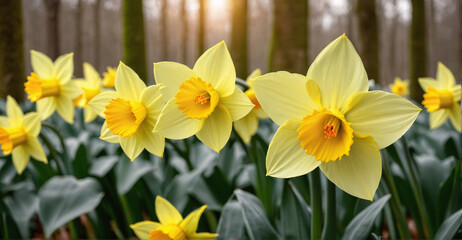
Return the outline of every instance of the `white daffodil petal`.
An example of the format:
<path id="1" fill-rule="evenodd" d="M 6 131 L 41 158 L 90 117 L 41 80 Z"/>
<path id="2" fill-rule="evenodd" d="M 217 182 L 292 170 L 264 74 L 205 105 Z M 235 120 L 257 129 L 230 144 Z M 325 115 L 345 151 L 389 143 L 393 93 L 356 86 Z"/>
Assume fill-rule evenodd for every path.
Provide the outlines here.
<path id="1" fill-rule="evenodd" d="M 226 44 L 222 41 L 206 51 L 199 57 L 194 66 L 193 69 L 194 72 L 205 81 L 211 83 L 214 88 L 220 95 L 220 97 L 224 97 L 228 96 L 232 94 L 235 88 L 236 74 L 234 65 L 232 61 L 231 56 L 227 48 Z"/>
<path id="2" fill-rule="evenodd" d="M 339 160 L 327 162 L 320 165 L 320 168 L 327 178 L 338 187 L 349 194 L 359 198 L 372 201 L 372 200 L 380 182 L 382 171 L 382 165 L 380 152 L 378 147 L 374 140 L 370 137 L 361 138 L 355 137 L 348 156 L 344 156 Z"/>
<path id="3" fill-rule="evenodd" d="M 154 63 L 154 75 L 156 83 L 162 85 L 161 91 L 165 101 L 166 102 L 173 97 L 174 97 L 179 90 L 180 85 L 185 81 L 186 81 L 195 75 L 193 71 L 185 65 L 179 63 L 173 62 L 169 62 L 164 62 Z"/>
<path id="4" fill-rule="evenodd" d="M 237 87 L 235 87 L 234 93 L 231 95 L 227 97 L 220 98 L 220 103 L 224 105 L 230 113 L 233 121 L 240 119 L 248 114 L 254 107 L 255 106 L 243 92 Z"/>
<path id="5" fill-rule="evenodd" d="M 122 62 L 121 61 L 117 69 L 115 81 L 115 89 L 123 99 L 131 101 L 137 101 L 142 91 L 146 88 L 145 84 L 133 70 Z"/>
<path id="6" fill-rule="evenodd" d="M 214 111 L 209 117 L 205 119 L 202 127 L 200 131 L 196 133 L 196 136 L 206 145 L 210 148 L 218 153 L 226 144 L 229 139 L 232 129 L 232 121 L 231 116 L 228 110 L 223 105 L 219 104 Z"/>
<path id="7" fill-rule="evenodd" d="M 314 157 L 306 154 L 305 150 L 302 149 L 300 141 L 298 139 L 298 134 L 297 129 L 303 118 L 293 118 L 282 124 L 274 136 L 269 146 L 266 162 L 267 175 L 280 178 L 290 178 L 306 174 L 310 172 L 320 165 L 321 161 L 316 161 Z"/>
<path id="8" fill-rule="evenodd" d="M 351 123 L 351 126 L 356 133 L 369 135 L 373 138 L 380 148 L 385 148 L 400 138 L 411 126 L 417 117 L 421 109 L 416 106 L 406 99 L 395 94 L 379 91 L 370 91 L 372 92 L 359 93 L 353 94 L 349 100 L 347 109 L 345 115 L 346 120 Z"/>
<path id="9" fill-rule="evenodd" d="M 187 138 L 197 133 L 201 129 L 203 124 L 203 120 L 193 119 L 188 118 L 187 115 L 177 108 L 176 99 L 172 98 L 165 106 L 160 114 L 156 125 L 153 132 L 158 134 L 167 138 L 174 139 L 182 139 Z"/>
<path id="10" fill-rule="evenodd" d="M 269 73 L 256 78 L 253 82 L 253 87 L 258 101 L 263 109 L 276 124 L 281 125 L 291 118 L 304 116 L 311 113 L 316 107 L 314 103 L 310 98 L 305 87 L 306 77 L 299 74 L 292 74 L 288 72 L 281 71 L 274 73 Z"/>
<path id="11" fill-rule="evenodd" d="M 308 70 L 307 77 L 315 81 L 319 86 L 321 93 L 321 101 L 323 106 L 327 108 L 335 108 L 342 112 L 343 112 L 346 107 L 346 102 L 350 95 L 359 92 L 366 92 L 368 89 L 368 78 L 362 62 L 354 47 L 348 38 L 344 35 L 339 37 L 328 45 L 316 58 Z"/>
<path id="12" fill-rule="evenodd" d="M 30 50 L 31 56 L 31 63 L 33 71 L 36 73 L 39 78 L 45 79 L 49 79 L 54 77 L 54 65 L 52 61 L 49 57 L 42 53 L 34 50 Z"/>

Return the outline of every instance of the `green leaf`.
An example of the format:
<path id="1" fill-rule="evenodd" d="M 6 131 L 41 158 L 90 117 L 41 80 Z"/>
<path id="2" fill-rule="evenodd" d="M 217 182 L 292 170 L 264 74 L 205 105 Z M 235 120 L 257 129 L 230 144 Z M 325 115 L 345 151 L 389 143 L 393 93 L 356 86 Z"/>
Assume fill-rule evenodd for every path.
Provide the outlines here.
<path id="1" fill-rule="evenodd" d="M 30 220 L 35 213 L 38 209 L 39 200 L 37 195 L 25 189 L 20 190 L 16 191 L 10 196 L 5 197 L 3 200 L 9 211 L 11 216 L 16 224 L 20 233 L 23 239 L 27 239 L 30 237 L 29 230 L 29 226 Z"/>
<path id="2" fill-rule="evenodd" d="M 132 163 L 124 154 L 120 160 L 115 167 L 116 181 L 117 190 L 120 195 L 126 194 L 133 186 L 139 179 L 149 172 L 156 169 L 151 161 L 146 160 L 139 158 L 135 159 Z"/>
<path id="3" fill-rule="evenodd" d="M 348 225 L 344 234 L 342 238 L 343 240 L 347 240 L 352 239 L 352 240 L 361 239 L 366 239 L 370 233 L 376 218 L 382 210 L 385 205 L 388 201 L 392 195 L 386 195 L 379 199 L 375 201 L 369 206 L 359 213 Z"/>
<path id="4" fill-rule="evenodd" d="M 120 157 L 118 156 L 112 155 L 114 156 L 105 156 L 98 158 L 94 160 L 89 170 L 89 173 L 94 176 L 101 177 L 105 176 L 114 166 L 116 164 Z"/>
<path id="5" fill-rule="evenodd" d="M 456 165 L 453 169 L 450 176 L 445 180 L 445 182 L 440 185 L 438 192 L 437 204 L 436 209 L 437 217 L 437 223 L 438 225 L 442 223 L 444 219 L 451 215 L 454 212 L 462 208 L 462 196 L 460 178 L 460 165 L 462 164 L 458 160 Z"/>
<path id="6" fill-rule="evenodd" d="M 46 239 L 57 229 L 66 223 L 81 215 L 89 212 L 95 209 L 99 204 L 104 194 L 101 192 L 101 187 L 97 181 L 92 178 L 87 178 L 79 180 L 72 176 L 58 176 L 51 179 L 43 185 L 39 192 L 39 209 L 38 214 L 44 229 Z"/>
<path id="7" fill-rule="evenodd" d="M 236 196 L 238 201 L 241 205 L 242 209 L 243 220 L 248 234 L 251 239 L 273 239 L 280 238 L 268 219 L 268 218 L 261 202 L 257 197 L 249 193 L 243 191 L 238 189 L 234 192 Z"/>
<path id="8" fill-rule="evenodd" d="M 461 226 L 462 222 L 462 209 L 452 215 L 447 219 L 446 219 L 438 230 L 435 236 L 435 240 L 440 240 L 451 239 L 457 231 Z"/>
<path id="9" fill-rule="evenodd" d="M 72 163 L 73 168 L 74 172 L 74 176 L 79 179 L 81 179 L 87 177 L 88 175 L 89 164 L 87 154 L 87 150 L 84 144 L 80 144 L 75 154 L 75 157 Z"/>
<path id="10" fill-rule="evenodd" d="M 217 232 L 219 235 L 218 239 L 245 239 L 245 226 L 242 220 L 243 218 L 241 206 L 237 201 L 233 200 L 226 203 L 222 211 L 221 216 L 218 223 Z"/>
<path id="11" fill-rule="evenodd" d="M 294 186 L 287 182 L 284 184 L 281 204 L 280 209 L 280 225 L 279 227 L 281 235 L 283 235 L 284 239 L 306 239 L 310 238 L 310 213 L 308 216 L 308 209 L 306 205 L 302 207 L 297 198 L 293 193 Z"/>

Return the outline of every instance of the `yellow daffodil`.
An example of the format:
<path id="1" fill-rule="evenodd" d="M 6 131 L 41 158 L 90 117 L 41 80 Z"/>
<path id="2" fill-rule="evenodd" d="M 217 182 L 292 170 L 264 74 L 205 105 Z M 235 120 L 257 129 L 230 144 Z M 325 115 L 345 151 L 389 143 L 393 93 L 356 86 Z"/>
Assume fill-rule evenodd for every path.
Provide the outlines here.
<path id="1" fill-rule="evenodd" d="M 192 69 L 182 64 L 171 62 L 160 62 L 154 64 L 154 75 L 157 83 L 165 86 L 161 90 L 167 103 L 162 111 L 153 132 L 172 139 L 182 139 L 187 138 L 195 134 L 203 143 L 218 153 L 228 141 L 232 128 L 232 122 L 244 117 L 254 106 L 242 91 L 235 84 L 235 70 L 232 60 L 225 43 L 221 42 L 206 51 L 197 61 Z"/>
<path id="2" fill-rule="evenodd" d="M 389 87 L 392 93 L 396 94 L 400 96 L 408 96 L 409 94 L 409 90 L 408 86 L 409 84 L 409 80 L 401 80 L 401 78 L 397 77 L 396 77 L 393 84 L 390 84 Z"/>
<path id="3" fill-rule="evenodd" d="M 37 138 L 41 128 L 41 122 L 37 113 L 27 113 L 25 116 L 17 103 L 11 96 L 7 97 L 6 109 L 7 117 L 0 116 L 0 145 L 4 155 L 12 154 L 13 163 L 18 173 L 21 174 L 27 165 L 31 156 L 37 160 L 47 163 L 47 158 L 42 147 Z"/>
<path id="4" fill-rule="evenodd" d="M 73 73 L 73 53 L 60 56 L 54 63 L 45 55 L 39 52 L 32 50 L 31 53 L 31 64 L 34 71 L 27 78 L 28 81 L 25 84 L 25 90 L 28 94 L 28 99 L 37 103 L 37 111 L 42 121 L 45 120 L 53 114 L 55 110 L 67 123 L 73 123 L 74 119 L 74 109 L 73 100 L 82 94 L 82 90 L 71 80 Z"/>
<path id="5" fill-rule="evenodd" d="M 114 88 L 115 86 L 116 69 L 112 67 L 107 67 L 107 72 L 104 72 L 103 75 L 104 77 L 103 82 L 103 86 L 106 88 Z"/>
<path id="6" fill-rule="evenodd" d="M 90 122 L 94 120 L 97 116 L 97 114 L 92 108 L 87 105 L 90 100 L 101 92 L 101 79 L 99 74 L 94 68 L 91 64 L 84 62 L 83 67 L 84 75 L 85 79 L 77 79 L 73 81 L 84 91 L 81 95 L 74 100 L 74 105 L 80 107 L 84 109 L 84 118 L 85 122 Z"/>
<path id="7" fill-rule="evenodd" d="M 257 77 L 261 75 L 261 70 L 257 68 L 250 74 L 246 80 L 250 88 L 244 92 L 250 100 L 255 106 L 247 115 L 240 119 L 234 122 L 234 127 L 237 133 L 242 139 L 245 143 L 249 143 L 252 137 L 256 133 L 258 128 L 259 118 L 267 118 L 266 114 L 261 107 L 255 95 L 252 85 L 253 80 Z"/>
<path id="8" fill-rule="evenodd" d="M 430 128 L 433 129 L 437 128 L 443 124 L 449 118 L 451 123 L 457 131 L 461 132 L 461 111 L 460 106 L 458 103 L 461 99 L 461 85 L 456 83 L 455 78 L 451 71 L 443 64 L 439 61 L 437 72 L 437 80 L 430 78 L 419 78 L 419 82 L 422 88 L 426 92 L 424 95 L 424 100 L 422 103 L 430 114 Z"/>
<path id="9" fill-rule="evenodd" d="M 181 215 L 173 205 L 165 199 L 159 196 L 157 196 L 155 203 L 155 208 L 157 216 L 160 222 L 145 221 L 130 225 L 139 239 L 159 240 L 170 239 L 174 240 L 197 239 L 215 239 L 219 234 L 205 232 L 201 233 L 196 233 L 199 220 L 207 206 L 205 205 L 189 214 L 184 220 Z"/>
<path id="10" fill-rule="evenodd" d="M 421 109 L 400 96 L 382 91 L 369 91 L 368 78 L 361 60 L 348 38 L 344 34 L 332 42 L 319 54 L 310 67 L 306 76 L 284 72 L 269 73 L 254 80 L 253 85 L 258 101 L 272 120 L 280 126 L 273 138 L 268 149 L 266 166 L 268 175 L 283 178 L 288 178 L 306 174 L 319 167 L 326 177 L 345 192 L 360 198 L 372 200 L 381 178 L 382 166 L 379 149 L 387 147 L 401 137 L 409 128 L 417 117 Z"/>
<path id="11" fill-rule="evenodd" d="M 159 86 L 155 85 L 147 87 L 145 84 L 133 70 L 121 62 L 120 63 L 117 72 L 115 82 L 115 91 L 106 91 L 102 92 L 96 96 L 89 102 L 89 106 L 100 116 L 106 120 L 101 129 L 101 139 L 112 143 L 119 143 L 125 153 L 132 161 L 145 149 L 155 155 L 162 157 L 165 144 L 165 138 L 151 132 L 155 125 L 163 105 L 163 101 Z"/>

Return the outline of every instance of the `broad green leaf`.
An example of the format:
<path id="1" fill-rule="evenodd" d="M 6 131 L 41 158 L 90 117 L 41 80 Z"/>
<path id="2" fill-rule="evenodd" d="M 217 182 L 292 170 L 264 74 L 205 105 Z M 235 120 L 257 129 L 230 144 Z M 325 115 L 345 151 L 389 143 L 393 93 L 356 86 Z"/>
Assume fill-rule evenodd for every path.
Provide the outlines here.
<path id="1" fill-rule="evenodd" d="M 462 222 L 462 209 L 452 215 L 447 219 L 446 219 L 438 230 L 435 236 L 435 240 L 442 240 L 451 239 L 457 231 L 461 226 Z"/>
<path id="2" fill-rule="evenodd" d="M 26 239 L 30 238 L 29 229 L 29 224 L 32 217 L 38 209 L 39 200 L 36 194 L 33 193 L 26 189 L 22 189 L 14 192 L 11 196 L 6 196 L 3 200 L 9 211 L 11 216 L 16 224 L 22 237 L 22 238 Z"/>
<path id="3" fill-rule="evenodd" d="M 84 178 L 88 176 L 89 165 L 87 153 L 87 150 L 84 144 L 80 144 L 75 154 L 75 157 L 72 163 L 73 168 L 74 172 L 74 176 L 79 179 Z"/>
<path id="4" fill-rule="evenodd" d="M 248 236 L 252 239 L 273 239 L 280 238 L 279 236 L 271 224 L 268 218 L 261 202 L 257 197 L 249 193 L 243 191 L 238 189 L 234 192 L 242 208 L 243 220 L 245 224 Z"/>
<path id="5" fill-rule="evenodd" d="M 445 180 L 445 182 L 440 185 L 438 192 L 437 204 L 436 209 L 437 217 L 437 225 L 441 224 L 445 218 L 446 218 L 454 212 L 462 208 L 462 197 L 460 177 L 460 165 L 462 164 L 458 160 L 456 165 L 453 169 L 450 176 Z"/>
<path id="6" fill-rule="evenodd" d="M 343 240 L 347 240 L 351 239 L 353 240 L 362 239 L 366 239 L 370 233 L 376 218 L 382 210 L 386 203 L 390 199 L 391 195 L 386 195 L 379 199 L 380 200 L 375 200 L 372 204 L 359 213 L 348 225 L 344 234 L 342 238 Z"/>
<path id="7" fill-rule="evenodd" d="M 113 155 L 111 156 L 103 156 L 98 158 L 93 161 L 89 171 L 90 174 L 98 177 L 102 177 L 106 175 L 114 166 L 116 164 L 120 157 L 118 156 Z"/>
<path id="8" fill-rule="evenodd" d="M 150 161 L 139 158 L 135 159 L 132 163 L 124 154 L 115 167 L 116 182 L 117 190 L 120 195 L 126 194 L 133 186 L 137 181 L 147 173 L 155 170 L 154 164 Z"/>
<path id="9" fill-rule="evenodd" d="M 43 185 L 39 192 L 39 209 L 38 214 L 44 229 L 46 239 L 57 229 L 68 222 L 83 214 L 87 213 L 95 209 L 99 204 L 104 194 L 101 192 L 101 187 L 97 181 L 92 178 L 87 178 L 79 180 L 72 176 L 58 176 L 51 179 Z"/>
<path id="10" fill-rule="evenodd" d="M 245 239 L 245 231 L 242 212 L 241 206 L 238 201 L 233 200 L 226 203 L 222 211 L 221 216 L 218 223 L 217 232 L 219 235 L 218 239 Z"/>
<path id="11" fill-rule="evenodd" d="M 279 229 L 280 234 L 283 235 L 284 239 L 308 239 L 310 236 L 310 215 L 307 214 L 308 210 L 305 202 L 305 206 L 299 207 L 301 206 L 293 192 L 294 185 L 289 187 L 290 183 L 286 181 L 285 182 L 283 189 L 282 199 L 280 209 L 280 220 L 281 218 Z"/>

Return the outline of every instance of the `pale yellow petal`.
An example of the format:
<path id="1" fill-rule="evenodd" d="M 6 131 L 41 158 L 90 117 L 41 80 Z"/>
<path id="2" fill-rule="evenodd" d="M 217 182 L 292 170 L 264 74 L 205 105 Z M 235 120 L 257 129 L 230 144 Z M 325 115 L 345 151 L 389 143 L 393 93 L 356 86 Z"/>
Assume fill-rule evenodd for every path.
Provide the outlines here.
<path id="1" fill-rule="evenodd" d="M 73 57 L 73 53 L 69 53 L 61 56 L 56 59 L 54 63 L 55 69 L 54 77 L 55 76 L 56 76 L 58 81 L 62 84 L 66 83 L 70 81 L 72 77 L 74 69 Z"/>
<path id="2" fill-rule="evenodd" d="M 85 106 L 83 110 L 84 112 L 84 121 L 87 123 L 94 121 L 97 117 L 98 115 L 91 107 L 87 106 L 86 107 Z"/>
<path id="3" fill-rule="evenodd" d="M 109 103 L 110 99 L 114 99 L 119 97 L 116 91 L 105 91 L 98 94 L 98 95 L 91 99 L 91 100 L 88 104 L 100 117 L 105 118 L 105 113 L 104 115 L 105 108 Z"/>
<path id="4" fill-rule="evenodd" d="M 206 51 L 200 56 L 193 67 L 193 71 L 203 80 L 212 84 L 212 85 L 219 94 L 221 98 L 232 94 L 235 88 L 235 84 L 236 78 L 235 68 L 228 50 L 226 44 L 222 41 Z"/>
<path id="5" fill-rule="evenodd" d="M 307 79 L 306 84 L 306 90 L 311 99 L 316 105 L 318 109 L 322 109 L 321 94 L 320 88 L 316 82 L 310 79 Z"/>
<path id="6" fill-rule="evenodd" d="M 381 178 L 382 168 L 381 156 L 378 146 L 371 137 L 361 138 L 355 137 L 350 151 L 349 156 L 344 156 L 339 160 L 338 160 L 320 164 L 320 168 L 327 178 L 338 187 L 350 195 L 363 199 L 372 201 L 372 200 L 377 189 Z"/>
<path id="7" fill-rule="evenodd" d="M 119 136 L 119 142 L 122 149 L 128 158 L 132 161 L 133 161 L 140 155 L 144 148 L 144 147 L 143 143 L 139 142 L 135 135 L 130 137 L 124 138 L 121 136 Z"/>
<path id="8" fill-rule="evenodd" d="M 100 138 L 101 139 L 110 143 L 119 143 L 119 136 L 114 134 L 113 134 L 112 130 L 108 129 L 107 126 L 107 122 L 105 121 L 101 129 Z"/>
<path id="9" fill-rule="evenodd" d="M 449 111 L 446 109 L 441 109 L 436 111 L 428 114 L 430 114 L 429 124 L 430 122 L 430 129 L 435 129 L 439 127 L 446 122 L 446 121 L 449 117 Z"/>
<path id="10" fill-rule="evenodd" d="M 232 121 L 231 116 L 228 110 L 223 105 L 219 104 L 214 111 L 209 117 L 205 119 L 202 127 L 200 131 L 196 133 L 196 136 L 207 146 L 218 153 L 225 146 L 229 139 L 232 129 Z"/>
<path id="11" fill-rule="evenodd" d="M 249 143 L 253 135 L 257 132 L 259 120 L 258 121 L 258 117 L 255 112 L 256 111 L 251 111 L 249 114 L 242 118 L 234 122 L 234 129 L 235 129 L 237 133 L 245 143 Z"/>
<path id="12" fill-rule="evenodd" d="M 359 92 L 366 92 L 369 86 L 366 72 L 362 62 L 354 47 L 348 38 L 344 34 L 332 42 L 325 48 L 321 52 L 316 58 L 308 70 L 307 77 L 315 81 L 319 86 L 321 93 L 321 101 L 323 106 L 327 108 L 335 108 L 342 112 L 345 110 L 347 101 L 350 95 Z"/>
<path id="13" fill-rule="evenodd" d="M 57 112 L 61 117 L 62 119 L 71 124 L 73 124 L 74 120 L 74 106 L 72 100 L 73 99 L 70 99 L 66 96 L 61 95 L 56 98 L 56 108 Z"/>
<path id="14" fill-rule="evenodd" d="M 414 122 L 418 115 L 421 109 L 416 106 L 408 100 L 398 95 L 382 91 L 370 91 L 372 92 L 359 93 L 353 94 L 349 100 L 348 107 L 345 114 L 345 119 L 352 124 L 350 125 L 356 133 L 370 135 L 375 141 L 380 148 L 384 148 L 395 142 L 403 135 L 404 135 Z"/>
<path id="15" fill-rule="evenodd" d="M 259 109 L 255 109 L 253 110 L 258 117 L 258 118 L 263 119 L 269 118 L 268 117 L 268 116 L 265 111 L 261 108 Z"/>
<path id="16" fill-rule="evenodd" d="M 202 232 L 200 233 L 196 233 L 191 236 L 190 239 L 214 239 L 218 237 L 219 235 L 215 233 L 212 233 Z"/>
<path id="17" fill-rule="evenodd" d="M 170 202 L 163 198 L 159 196 L 157 196 L 155 202 L 155 209 L 157 217 L 162 224 L 179 224 L 183 219 L 181 215 L 178 211 Z"/>
<path id="18" fill-rule="evenodd" d="M 35 160 L 40 161 L 44 163 L 48 163 L 47 158 L 42 146 L 38 140 L 37 137 L 31 137 L 31 135 L 28 139 L 27 145 L 25 145 L 26 149 Z"/>
<path id="19" fill-rule="evenodd" d="M 305 150 L 302 149 L 300 141 L 298 139 L 298 134 L 297 129 L 303 118 L 293 118 L 282 124 L 275 134 L 269 146 L 266 161 L 267 176 L 282 178 L 290 178 L 306 174 L 310 172 L 320 165 L 321 161 L 316 161 L 314 157 L 306 154 Z"/>
<path id="20" fill-rule="evenodd" d="M 22 123 L 22 118 L 23 120 L 24 115 L 20 107 L 15 99 L 9 95 L 7 96 L 6 109 L 6 113 L 11 122 L 16 122 L 20 124 Z"/>
<path id="21" fill-rule="evenodd" d="M 152 122 L 155 126 L 155 122 L 156 122 L 163 107 L 163 100 L 161 91 L 159 85 L 153 85 L 144 89 L 140 97 L 140 102 L 143 104 L 147 111 L 147 118 L 148 116 L 150 122 Z M 150 133 L 152 130 L 151 128 Z"/>
<path id="22" fill-rule="evenodd" d="M 419 83 L 424 92 L 427 92 L 428 88 L 428 87 L 432 87 L 436 89 L 441 89 L 441 85 L 440 82 L 432 78 L 418 78 Z"/>
<path id="23" fill-rule="evenodd" d="M 452 87 L 451 91 L 452 93 L 454 98 L 454 102 L 459 102 L 461 99 L 461 85 L 454 85 L 456 86 Z"/>
<path id="24" fill-rule="evenodd" d="M 74 99 L 78 97 L 82 94 L 83 94 L 83 90 L 73 81 L 68 81 L 67 83 L 63 84 L 60 85 L 60 96 L 65 96 L 70 99 Z"/>
<path id="25" fill-rule="evenodd" d="M 29 162 L 30 158 L 30 156 L 27 150 L 26 146 L 21 145 L 16 147 L 15 147 L 12 152 L 12 160 L 14 165 L 16 169 L 18 174 L 22 174 L 22 173 L 26 167 Z"/>
<path id="26" fill-rule="evenodd" d="M 256 68 L 247 78 L 246 80 L 249 85 L 251 86 L 252 83 L 254 79 L 262 74 L 260 69 L 258 68 Z"/>
<path id="27" fill-rule="evenodd" d="M 184 232 L 187 236 L 191 236 L 196 233 L 199 221 L 201 216 L 207 207 L 206 205 L 205 205 L 200 208 L 192 212 L 180 223 L 180 227 L 182 228 Z"/>
<path id="28" fill-rule="evenodd" d="M 39 114 L 41 120 L 43 121 L 49 118 L 55 111 L 57 107 L 55 97 L 47 97 L 42 99 L 41 99 L 36 102 L 37 113 Z"/>
<path id="29" fill-rule="evenodd" d="M 173 97 L 174 97 L 179 90 L 180 85 L 185 81 L 189 79 L 195 75 L 193 71 L 187 66 L 179 63 L 173 62 L 164 62 L 154 63 L 154 72 L 155 80 L 157 84 L 163 84 L 161 89 L 164 99 L 166 102 Z"/>
<path id="30" fill-rule="evenodd" d="M 231 115 L 233 121 L 240 119 L 248 114 L 254 107 L 255 106 L 243 92 L 237 87 L 235 87 L 233 94 L 227 97 L 220 98 L 220 103 L 224 105 L 227 109 Z"/>
<path id="31" fill-rule="evenodd" d="M 11 127 L 10 126 L 10 122 L 8 118 L 4 116 L 0 116 L 0 126 L 7 128 Z"/>
<path id="32" fill-rule="evenodd" d="M 306 77 L 299 74 L 293 74 L 283 71 L 266 74 L 255 79 L 253 83 L 253 87 L 257 98 L 263 109 L 276 124 L 281 125 L 291 118 L 298 117 L 302 117 L 312 112 L 316 106 L 307 93 L 305 87 Z"/>
<path id="33" fill-rule="evenodd" d="M 438 63 L 437 76 L 437 80 L 440 81 L 442 89 L 451 89 L 455 84 L 456 83 L 455 78 L 453 74 L 443 63 L 439 62 Z"/>
<path id="34" fill-rule="evenodd" d="M 39 78 L 49 79 L 54 77 L 54 66 L 52 61 L 49 57 L 42 53 L 34 50 L 30 50 L 31 56 L 31 63 L 33 71 L 36 73 Z"/>
<path id="35" fill-rule="evenodd" d="M 41 122 L 38 113 L 34 112 L 29 112 L 31 113 L 27 113 L 24 117 L 23 126 L 28 135 L 34 136 L 38 136 L 39 132 L 40 134 L 41 126 Z"/>
<path id="36" fill-rule="evenodd" d="M 449 118 L 451 122 L 455 129 L 459 132 L 461 132 L 461 123 L 462 125 L 461 118 L 461 112 L 460 105 L 456 103 L 453 104 L 453 105 L 448 111 Z"/>
<path id="37" fill-rule="evenodd" d="M 137 101 L 142 92 L 146 86 L 145 84 L 133 70 L 122 62 L 121 61 L 117 69 L 115 81 L 115 89 L 123 99 L 131 101 Z"/>
<path id="38" fill-rule="evenodd" d="M 162 224 L 156 222 L 150 221 L 143 221 L 135 224 L 131 224 L 130 227 L 131 228 L 132 228 L 136 235 L 139 239 L 149 239 L 149 234 L 151 230 L 154 230 L 162 226 Z"/>
<path id="39" fill-rule="evenodd" d="M 99 88 L 101 84 L 101 77 L 100 75 L 90 63 L 86 62 L 84 63 L 83 64 L 83 70 L 86 81 L 88 81 L 88 82 L 92 89 L 93 88 Z"/>
<path id="40" fill-rule="evenodd" d="M 146 149 L 147 150 L 151 153 L 157 156 L 162 157 L 163 157 L 164 150 L 165 146 L 165 138 L 157 134 L 152 132 L 154 125 L 153 123 L 150 123 L 145 120 L 139 127 L 136 133 L 136 136 L 140 144 L 142 143 Z"/>
<path id="41" fill-rule="evenodd" d="M 161 112 L 158 120 L 153 132 L 158 134 L 167 138 L 174 139 L 184 139 L 189 137 L 197 133 L 202 127 L 204 120 L 192 119 L 188 118 L 187 115 L 177 108 L 176 99 L 172 98 L 164 107 Z"/>

